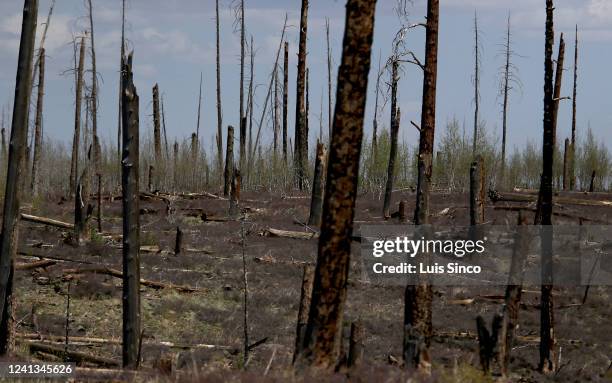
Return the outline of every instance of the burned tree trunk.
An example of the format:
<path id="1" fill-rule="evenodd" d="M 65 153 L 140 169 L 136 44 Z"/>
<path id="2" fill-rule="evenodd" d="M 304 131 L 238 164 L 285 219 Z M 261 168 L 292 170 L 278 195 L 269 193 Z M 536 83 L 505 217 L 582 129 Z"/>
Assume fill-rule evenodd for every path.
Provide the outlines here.
<path id="1" fill-rule="evenodd" d="M 14 309 L 13 284 L 13 260 L 17 250 L 18 230 L 18 223 L 20 204 L 21 182 L 19 176 L 25 154 L 28 128 L 28 112 L 34 50 L 38 9 L 38 0 L 24 0 L 22 26 L 18 62 L 12 120 L 11 136 L 9 148 L 8 165 L 2 222 L 2 230 L 0 244 L 0 300 L 1 304 L 0 319 L 0 356 L 5 356 L 12 351 L 14 339 L 14 324 L 13 313 Z"/>
<path id="2" fill-rule="evenodd" d="M 91 174 L 90 169 L 92 165 L 91 162 L 91 154 L 92 150 L 91 147 L 88 151 L 86 162 L 81 176 L 76 187 L 75 195 L 74 228 L 74 241 L 77 246 L 90 238 L 90 233 L 89 220 L 94 207 L 89 203 L 90 191 L 90 178 Z"/>
<path id="3" fill-rule="evenodd" d="M 315 267 L 312 265 L 308 264 L 304 266 L 303 273 L 298 314 L 296 329 L 295 347 L 294 350 L 293 361 L 294 363 L 303 350 L 306 328 L 308 321 L 308 317 L 311 304 Z"/>
<path id="4" fill-rule="evenodd" d="M 486 194 L 485 196 L 484 177 L 484 161 L 481 155 L 477 155 L 471 165 L 470 170 L 470 229 L 472 238 L 478 237 L 480 230 L 479 225 L 484 224 L 485 202 Z"/>
<path id="5" fill-rule="evenodd" d="M 346 18 L 342 57 L 337 79 L 337 89 L 333 133 L 331 138 L 321 232 L 318 247 L 318 255 L 314 280 L 313 292 L 304 343 L 304 350 L 300 357 L 305 363 L 333 369 L 337 362 L 340 338 L 337 333 L 341 330 L 350 259 L 350 252 L 362 140 L 368 77 L 374 28 L 375 0 L 348 0 L 346 7 Z"/>
<path id="6" fill-rule="evenodd" d="M 565 47 L 565 43 L 563 37 L 563 33 L 561 33 L 560 38 L 558 57 L 556 65 L 555 81 L 554 85 L 553 104 L 553 113 L 552 117 L 553 121 L 553 147 L 556 147 L 556 135 L 558 115 L 559 108 L 561 97 L 561 92 L 563 72 L 564 59 Z"/>
<path id="7" fill-rule="evenodd" d="M 183 233 L 179 226 L 177 226 L 176 229 L 175 247 L 174 251 L 175 255 L 180 255 L 183 251 Z"/>
<path id="8" fill-rule="evenodd" d="M 38 174 L 42 148 L 42 127 L 44 94 L 45 72 L 45 49 L 41 47 L 39 55 L 39 76 L 35 124 L 34 147 L 31 176 L 31 186 L 32 196 L 36 197 L 38 194 L 40 186 L 40 182 Z"/>
<path id="9" fill-rule="evenodd" d="M 348 367 L 355 367 L 359 365 L 363 359 L 364 353 L 365 329 L 360 321 L 351 323 L 349 343 L 348 361 L 347 362 Z"/>
<path id="10" fill-rule="evenodd" d="M 569 163 L 571 155 L 570 151 L 571 151 L 569 138 L 566 138 L 564 144 L 563 170 L 562 190 L 565 191 L 569 190 L 569 186 L 570 182 L 569 177 L 570 166 Z"/>
<path id="11" fill-rule="evenodd" d="M 224 196 L 227 197 L 231 191 L 232 173 L 234 166 L 234 151 L 233 147 L 234 135 L 234 129 L 232 126 L 228 126 L 227 141 L 226 154 L 226 158 L 224 176 Z"/>
<path id="12" fill-rule="evenodd" d="M 215 16 L 216 26 L 216 81 L 217 111 L 217 155 L 219 179 L 220 183 L 221 183 L 223 171 L 223 160 L 222 117 L 221 85 L 220 53 L 220 30 L 219 7 L 219 0 L 216 0 L 215 4 L 216 18 Z"/>
<path id="13" fill-rule="evenodd" d="M 574 64 L 573 83 L 572 108 L 572 117 L 571 140 L 570 171 L 569 169 L 569 190 L 575 190 L 575 170 L 576 136 L 576 127 L 577 105 L 577 90 L 578 68 L 578 28 L 576 24 L 575 39 Z"/>
<path id="14" fill-rule="evenodd" d="M 119 172 L 121 172 L 122 167 L 121 163 L 122 151 L 121 143 L 122 135 L 122 79 L 123 61 L 125 57 L 125 10 L 126 0 L 122 0 L 122 16 L 121 37 L 120 58 L 120 62 L 118 98 L 118 111 L 117 134 L 117 156 L 119 168 Z"/>
<path id="15" fill-rule="evenodd" d="M 287 166 L 288 158 L 287 147 L 288 143 L 287 141 L 288 119 L 288 71 L 289 43 L 285 41 L 284 46 L 284 55 L 283 78 L 283 120 L 282 124 L 283 134 L 283 159 L 285 166 Z"/>
<path id="16" fill-rule="evenodd" d="M 428 0 L 427 7 L 426 39 L 423 87 L 421 125 L 418 160 L 418 178 L 414 221 L 416 225 L 427 225 L 429 221 L 429 211 L 435 124 L 438 46 L 439 0 Z M 405 291 L 404 346 L 404 357 L 406 365 L 416 367 L 428 371 L 431 365 L 429 353 L 429 348 L 433 332 L 432 323 L 432 305 L 433 293 L 432 286 L 425 280 L 421 280 L 416 284 L 408 284 Z"/>
<path id="17" fill-rule="evenodd" d="M 392 63 L 391 82 L 391 102 L 390 141 L 390 148 L 388 166 L 386 185 L 383 207 L 383 217 L 390 217 L 390 211 L 391 197 L 395 172 L 395 164 L 397 153 L 397 146 L 399 127 L 400 112 L 397 106 L 397 94 L 398 72 L 398 61 L 394 58 Z"/>
<path id="18" fill-rule="evenodd" d="M 553 0 L 546 0 L 545 66 L 544 94 L 543 145 L 543 167 L 540 190 L 540 210 L 541 224 L 548 227 L 543 228 L 541 236 L 541 247 L 542 265 L 541 272 L 542 276 L 541 299 L 540 356 L 539 368 L 546 373 L 553 373 L 556 369 L 554 322 L 554 315 L 552 268 L 553 257 L 552 250 L 552 221 L 553 195 L 552 184 L 553 176 L 555 132 L 554 121 L 554 113 L 555 103 L 553 97 L 553 62 L 552 58 L 554 41 L 553 18 L 554 9 Z"/>
<path id="19" fill-rule="evenodd" d="M 376 89 L 375 87 L 376 93 L 375 99 L 374 114 L 373 123 L 372 146 L 372 158 L 373 164 L 376 164 L 377 156 L 378 152 L 377 148 L 378 130 L 378 105 L 380 89 L 381 65 L 381 57 L 379 54 L 379 60 L 377 76 Z"/>
<path id="20" fill-rule="evenodd" d="M 240 198 L 241 178 L 240 171 L 235 167 L 234 167 L 232 175 L 230 196 L 229 203 L 229 209 L 228 216 L 234 219 L 238 218 L 240 213 L 239 202 Z"/>
<path id="21" fill-rule="evenodd" d="M 240 36 L 241 40 L 240 70 L 240 96 L 239 133 L 240 134 L 239 141 L 239 169 L 245 169 L 246 153 L 246 126 L 244 118 L 244 78 L 245 56 L 245 15 L 244 0 L 241 0 L 240 12 L 241 32 Z"/>
<path id="22" fill-rule="evenodd" d="M 595 191 L 595 184 L 596 172 L 597 171 L 593 170 L 591 176 L 590 184 L 589 188 L 589 192 L 591 192 L 591 193 Z"/>
<path id="23" fill-rule="evenodd" d="M 326 29 L 327 61 L 328 99 L 328 120 L 329 138 L 331 141 L 332 131 L 332 56 L 330 44 L 330 35 L 329 20 L 330 19 L 326 18 Z"/>
<path id="24" fill-rule="evenodd" d="M 477 14 L 475 12 L 474 19 L 474 34 L 475 38 L 474 51 L 475 56 L 474 67 L 474 107 L 475 105 L 474 114 L 474 120 L 473 143 L 473 155 L 476 155 L 477 147 L 478 136 L 479 114 L 479 103 L 480 99 L 479 88 L 480 82 L 479 78 L 480 72 L 479 39 L 479 35 Z"/>
<path id="25" fill-rule="evenodd" d="M 506 157 L 507 126 L 508 106 L 508 102 L 510 86 L 511 56 L 511 32 L 510 15 L 508 15 L 505 47 L 505 62 L 503 84 L 503 99 L 502 122 L 502 139 L 501 156 L 500 179 L 500 186 L 505 187 Z"/>
<path id="26" fill-rule="evenodd" d="M 139 366 L 141 317 L 140 310 L 140 264 L 139 259 L 140 237 L 139 185 L 139 97 L 133 82 L 132 63 L 132 55 L 130 54 L 122 69 L 123 107 L 123 140 L 122 179 L 123 201 L 123 293 L 122 297 L 123 309 L 123 368 L 135 369 Z"/>
<path id="27" fill-rule="evenodd" d="M 102 233 L 102 175 L 98 173 L 97 178 L 97 214 L 98 233 Z"/>
<path id="28" fill-rule="evenodd" d="M 91 0 L 88 0 L 89 16 L 90 27 L 91 45 L 92 76 L 91 93 L 91 110 L 92 132 L 92 150 L 93 172 L 95 175 L 100 171 L 101 149 L 98 135 L 97 126 L 98 89 L 97 69 L 96 60 L 95 42 L 94 35 L 93 9 Z"/>
<path id="29" fill-rule="evenodd" d="M 309 0 L 302 0 L 301 13 L 299 47 L 298 57 L 297 78 L 296 109 L 295 143 L 294 156 L 294 163 L 297 188 L 302 191 L 305 185 L 306 170 L 308 162 L 308 134 L 306 120 L 305 92 L 306 70 L 306 54 L 308 14 Z"/>
<path id="30" fill-rule="evenodd" d="M 162 162 L 161 136 L 160 112 L 159 93 L 159 89 L 158 84 L 155 84 L 152 91 L 153 95 L 153 109 L 154 131 L 154 147 L 155 161 L 158 168 Z"/>
<path id="31" fill-rule="evenodd" d="M 322 142 L 318 142 L 315 163 L 311 202 L 309 219 L 308 220 L 308 225 L 318 227 L 321 223 L 321 219 L 324 190 L 325 174 L 327 153 L 326 152 L 325 146 Z"/>
<path id="32" fill-rule="evenodd" d="M 79 150 L 81 118 L 81 114 L 83 95 L 82 96 L 83 87 L 85 48 L 85 37 L 81 38 L 78 68 L 74 68 L 77 70 L 76 94 L 75 107 L 75 122 L 73 139 L 71 163 L 70 184 L 70 193 L 72 194 L 76 190 L 76 186 L 78 174 Z"/>

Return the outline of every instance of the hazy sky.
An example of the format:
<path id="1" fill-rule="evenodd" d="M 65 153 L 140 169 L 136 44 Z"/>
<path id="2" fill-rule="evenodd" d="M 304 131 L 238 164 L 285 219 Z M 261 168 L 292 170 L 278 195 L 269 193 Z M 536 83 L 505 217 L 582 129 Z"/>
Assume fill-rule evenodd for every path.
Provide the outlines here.
<path id="1" fill-rule="evenodd" d="M 510 100 L 508 140 L 510 144 L 522 146 L 527 140 L 540 141 L 542 133 L 543 63 L 545 4 L 544 0 L 441 0 L 437 128 L 436 141 L 440 138 L 446 122 L 453 117 L 466 124 L 469 133 L 473 124 L 473 16 L 478 11 L 482 39 L 481 114 L 489 130 L 500 137 L 501 100 L 498 94 L 499 70 L 503 63 L 501 51 L 507 15 L 511 10 L 513 35 L 514 63 L 519 69 L 524 90 L 512 93 Z M 164 96 L 168 135 L 182 141 L 195 131 L 199 77 L 203 71 L 204 85 L 202 131 L 203 146 L 210 149 L 216 128 L 214 0 L 128 0 L 128 22 L 127 37 L 134 56 L 135 79 L 141 102 L 141 129 L 143 134 L 150 134 L 152 124 L 151 88 L 157 81 Z M 612 76 L 609 71 L 612 53 L 612 0 L 556 0 L 556 39 L 564 31 L 567 45 L 563 95 L 570 96 L 572 83 L 574 26 L 578 23 L 580 31 L 580 47 L 578 105 L 578 128 L 585 129 L 589 124 L 601 140 L 609 142 L 612 117 Z M 58 0 L 47 39 L 47 78 L 44 127 L 48 136 L 67 142 L 71 139 L 73 126 L 74 80 L 72 75 L 63 73 L 73 64 L 72 36 L 81 34 L 88 27 L 84 0 Z M 255 43 L 256 123 L 259 119 L 286 12 L 291 26 L 287 33 L 290 49 L 289 135 L 294 136 L 295 83 L 300 0 L 245 0 L 247 34 L 253 35 Z M 117 123 L 117 105 L 120 34 L 120 0 L 94 0 L 95 35 L 100 83 L 99 130 L 104 141 L 115 140 Z M 309 20 L 308 63 L 311 81 L 310 104 L 310 140 L 314 140 L 319 130 L 319 119 L 322 96 L 326 98 L 325 17 L 330 19 L 334 66 L 338 64 L 344 26 L 344 1 L 311 0 Z M 239 52 L 239 37 L 232 26 L 234 17 L 228 0 L 221 0 L 221 16 L 223 124 L 238 126 Z M 0 0 L 0 105 L 12 102 L 23 0 Z M 378 0 L 375 39 L 370 77 L 366 124 L 368 135 L 371 130 L 374 101 L 374 90 L 379 54 L 385 61 L 400 22 L 393 9 L 396 0 Z M 410 143 L 416 143 L 417 135 L 409 121 L 420 121 L 421 70 L 407 63 L 401 79 L 398 98 L 402 111 L 401 136 Z M 559 117 L 559 142 L 570 134 L 571 101 L 563 101 Z M 411 31 L 406 39 L 418 57 L 423 58 L 424 34 L 422 28 Z M 409 8 L 409 22 L 423 22 L 425 0 L 415 0 Z M 39 35 L 51 1 L 40 0 Z M 386 107 L 380 116 L 380 124 L 388 127 L 389 111 Z M 264 142 L 270 142 L 271 128 L 266 124 L 263 128 Z M 327 127 L 327 108 L 324 100 L 323 123 Z"/>

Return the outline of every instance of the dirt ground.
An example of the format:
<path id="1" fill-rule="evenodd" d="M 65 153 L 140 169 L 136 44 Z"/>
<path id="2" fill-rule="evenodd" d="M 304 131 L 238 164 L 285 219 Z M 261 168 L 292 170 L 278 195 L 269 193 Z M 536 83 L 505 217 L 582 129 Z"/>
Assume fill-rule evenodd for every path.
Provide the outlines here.
<path id="1" fill-rule="evenodd" d="M 308 232 L 307 228 L 294 222 L 307 220 L 310 199 L 304 196 L 286 197 L 264 193 L 245 192 L 241 205 L 247 212 L 247 222 L 204 222 L 199 215 L 203 212 L 209 217 L 225 217 L 228 207 L 228 201 L 211 199 L 176 199 L 171 205 L 176 212 L 167 216 L 162 201 L 141 201 L 141 209 L 148 209 L 141 217 L 141 244 L 157 251 L 141 252 L 141 277 L 148 280 L 194 287 L 199 291 L 189 293 L 143 286 L 141 290 L 143 335 L 142 364 L 145 369 L 156 368 L 167 358 L 175 369 L 197 377 L 208 376 L 210 381 L 224 381 L 226 377 L 236 373 L 240 380 L 251 380 L 248 376 L 261 378 L 269 364 L 269 375 L 283 382 L 291 363 L 302 274 L 303 262 L 315 263 L 317 241 L 269 237 L 262 234 L 269 228 Z M 55 228 L 24 222 L 20 230 L 18 263 L 37 261 L 36 255 L 68 259 L 47 267 L 16 272 L 16 308 L 17 332 L 35 339 L 18 338 L 18 353 L 31 359 L 27 346 L 31 341 L 52 343 L 66 332 L 67 275 L 77 276 L 70 284 L 70 336 L 121 340 L 121 279 L 106 275 L 87 273 L 79 274 L 72 270 L 104 265 L 121 271 L 121 248 L 117 235 L 121 233 L 121 201 L 103 203 L 103 235 L 94 234 L 90 243 L 78 248 L 66 243 L 67 233 Z M 537 287 L 525 287 L 518 334 L 520 338 L 512 352 L 511 368 L 513 381 L 605 381 L 609 379 L 612 351 L 612 288 L 592 286 L 585 304 L 581 304 L 585 287 L 556 289 L 556 329 L 562 369 L 553 377 L 545 377 L 538 373 L 539 293 Z M 475 319 L 480 314 L 489 322 L 502 303 L 491 296 L 504 294 L 504 287 L 485 289 L 436 287 L 432 321 L 436 334 L 432 347 L 434 379 L 442 381 L 490 381 L 479 372 Z M 365 358 L 368 371 L 348 379 L 365 381 L 384 376 L 392 381 L 401 380 L 401 369 L 389 362 L 394 359 L 401 360 L 404 288 L 372 285 L 363 281 L 354 256 L 351 268 L 345 324 L 360 318 L 366 328 Z M 459 226 L 469 224 L 466 194 L 435 194 L 432 201 L 433 223 Z M 243 319 L 242 251 L 246 256 L 248 275 L 248 311 L 250 344 L 266 338 L 266 342 L 252 349 L 247 373 L 237 374 L 242 365 Z M 72 203 L 58 199 L 36 203 L 25 210 L 31 213 L 72 223 Z M 371 195 L 359 196 L 356 212 L 356 232 L 363 223 L 382 223 L 382 201 Z M 121 360 L 120 343 L 71 342 L 70 350 Z M 612 209 L 578 207 L 563 212 L 606 221 L 612 220 Z M 488 204 L 485 218 L 492 224 L 514 223 L 518 213 L 496 210 Z M 177 256 L 173 252 L 177 225 L 183 231 L 186 250 Z M 394 193 L 394 206 L 401 199 L 408 201 L 408 212 L 413 211 L 415 198 L 412 192 Z M 163 345 L 162 341 L 182 345 L 208 344 L 216 347 L 191 349 Z M 578 224 L 575 218 L 555 218 L 557 224 Z M 463 298 L 476 298 L 472 304 L 461 305 L 451 302 Z M 353 243 L 353 254 L 359 254 L 359 243 Z M 435 214 L 448 207 L 452 208 L 440 216 Z"/>

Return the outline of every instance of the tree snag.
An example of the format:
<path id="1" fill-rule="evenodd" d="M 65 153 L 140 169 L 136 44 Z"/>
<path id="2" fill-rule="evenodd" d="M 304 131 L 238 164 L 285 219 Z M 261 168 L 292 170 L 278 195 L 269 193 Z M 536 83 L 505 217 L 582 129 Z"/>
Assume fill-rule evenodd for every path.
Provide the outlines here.
<path id="1" fill-rule="evenodd" d="M 44 94 L 45 72 L 45 48 L 40 48 L 39 57 L 38 61 L 39 65 L 39 73 L 38 88 L 36 112 L 34 142 L 34 150 L 31 175 L 31 185 L 30 185 L 32 196 L 36 197 L 38 195 L 40 187 L 40 181 L 38 173 L 42 149 L 42 137 L 43 110 Z"/>
<path id="2" fill-rule="evenodd" d="M 400 114 L 399 108 L 397 106 L 397 94 L 398 72 L 398 62 L 394 54 L 392 65 L 391 78 L 391 100 L 390 143 L 389 159 L 388 164 L 387 176 L 385 193 L 383 207 L 383 217 L 387 218 L 390 217 L 390 211 L 391 197 L 395 172 L 395 163 L 397 155 L 397 150 Z"/>
<path id="3" fill-rule="evenodd" d="M 133 82 L 132 61 L 132 53 L 124 63 L 122 83 L 123 93 L 123 137 L 122 182 L 123 197 L 122 201 L 123 209 L 123 293 L 122 297 L 123 309 L 123 367 L 129 369 L 136 369 L 139 364 L 139 348 L 141 332 L 140 293 L 140 268 L 139 264 L 140 234 L 139 188 L 139 97 Z"/>
<path id="4" fill-rule="evenodd" d="M 574 67 L 573 80 L 572 111 L 571 145 L 570 165 L 569 178 L 569 189 L 573 191 L 575 188 L 575 160 L 576 138 L 576 128 L 577 106 L 577 90 L 578 68 L 578 27 L 576 24 L 575 35 Z"/>
<path id="5" fill-rule="evenodd" d="M 14 323 L 13 314 L 14 308 L 13 285 L 13 260 L 17 249 L 19 212 L 21 187 L 20 172 L 25 156 L 28 127 L 28 113 L 32 72 L 38 8 L 38 0 L 24 0 L 22 24 L 12 119 L 11 137 L 9 146 L 8 165 L 2 222 L 2 230 L 0 242 L 0 300 L 1 304 L 0 319 L 0 356 L 5 356 L 12 351 L 14 340 Z"/>
<path id="6" fill-rule="evenodd" d="M 325 174 L 327 153 L 324 145 L 320 140 L 317 144 L 317 148 L 313 181 L 312 194 L 309 219 L 308 220 L 308 225 L 318 227 L 321 223 L 321 219 L 324 191 Z"/>
<path id="7" fill-rule="evenodd" d="M 228 126 L 227 140 L 226 153 L 226 158 L 224 176 L 224 196 L 228 197 L 231 189 L 232 173 L 234 166 L 234 151 L 233 146 L 234 142 L 234 129 L 232 126 Z"/>
<path id="8" fill-rule="evenodd" d="M 298 356 L 303 351 L 304 343 L 304 339 L 308 322 L 308 318 L 311 302 L 313 287 L 315 267 L 310 264 L 305 264 L 303 270 L 303 275 L 300 296 L 300 300 L 297 320 L 296 329 L 295 347 L 294 349 L 293 362 L 295 363 Z"/>
<path id="9" fill-rule="evenodd" d="M 157 166 L 160 166 L 163 160 L 162 156 L 161 139 L 160 107 L 159 96 L 159 88 L 157 82 L 152 90 L 153 96 L 153 109 L 154 131 L 154 148 L 155 162 Z M 157 187 L 156 183 L 154 183 Z"/>
<path id="10" fill-rule="evenodd" d="M 427 6 L 426 39 L 422 105 L 418 162 L 418 173 L 415 214 L 414 221 L 416 225 L 429 225 L 429 212 L 435 125 L 438 46 L 439 0 L 428 0 Z M 429 349 L 433 333 L 432 322 L 432 305 L 433 293 L 432 286 L 425 280 L 419 280 L 417 284 L 408 284 L 405 291 L 404 346 L 404 358 L 406 365 L 418 368 L 426 372 L 429 371 L 431 365 L 429 353 Z"/>
<path id="11" fill-rule="evenodd" d="M 221 88 L 220 50 L 220 30 L 219 7 L 219 0 L 216 0 L 215 4 L 216 18 L 215 16 L 216 26 L 216 81 L 217 111 L 217 152 L 218 170 L 221 184 L 223 170 L 223 152 L 222 111 Z"/>
<path id="12" fill-rule="evenodd" d="M 85 43 L 85 37 L 82 37 L 80 45 L 79 62 L 77 70 L 75 110 L 75 120 L 71 161 L 70 184 L 70 193 L 72 194 L 76 190 L 76 186 L 78 174 L 79 150 L 81 118 L 81 113 L 83 97 L 82 93 L 83 91 L 84 75 Z"/>
<path id="13" fill-rule="evenodd" d="M 553 107 L 553 117 L 552 115 L 553 123 L 553 139 L 555 140 L 553 143 L 553 147 L 556 147 L 556 135 L 558 115 L 559 108 L 561 97 L 561 93 L 563 70 L 564 61 L 565 45 L 563 34 L 561 32 L 560 39 L 558 56 L 556 64 L 556 68 L 554 88 L 553 99 L 554 102 Z"/>
<path id="14" fill-rule="evenodd" d="M 287 165 L 288 158 L 287 155 L 287 147 L 288 143 L 287 141 L 288 119 L 288 75 L 289 47 L 289 43 L 285 41 L 284 46 L 284 55 L 283 78 L 283 119 L 282 126 L 283 132 L 283 160 L 286 167 Z"/>
<path id="15" fill-rule="evenodd" d="M 309 0 L 301 0 L 301 15 L 297 74 L 296 114 L 296 120 L 294 142 L 295 146 L 294 153 L 294 160 L 296 183 L 299 190 L 303 190 L 305 186 L 306 169 L 308 162 L 308 127 L 306 123 L 305 89 L 306 73 L 306 54 L 308 14 Z"/>
<path id="16" fill-rule="evenodd" d="M 312 299 L 304 342 L 304 350 L 299 357 L 307 364 L 328 368 L 334 368 L 337 362 L 342 321 L 350 259 L 350 251 L 363 131 L 367 85 L 374 28 L 375 0 L 348 0 L 346 7 L 346 19 L 341 63 L 338 74 L 335 113 L 330 146 L 321 231 L 318 247 L 318 254 Z"/>

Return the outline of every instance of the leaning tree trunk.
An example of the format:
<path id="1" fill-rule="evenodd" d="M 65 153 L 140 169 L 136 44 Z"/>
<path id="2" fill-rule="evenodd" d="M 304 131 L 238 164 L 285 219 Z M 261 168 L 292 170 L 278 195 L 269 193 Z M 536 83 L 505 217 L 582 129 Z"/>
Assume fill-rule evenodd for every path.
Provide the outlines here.
<path id="1" fill-rule="evenodd" d="M 540 204 L 539 208 L 541 223 L 545 227 L 541 235 L 542 276 L 541 299 L 540 356 L 539 368 L 546 373 L 550 373 L 556 370 L 553 299 L 552 291 L 553 287 L 552 272 L 552 221 L 553 195 L 552 186 L 553 176 L 555 132 L 554 121 L 554 113 L 555 103 L 553 97 L 553 59 L 552 61 L 554 38 L 554 9 L 553 0 L 546 0 L 546 7 L 545 69 L 544 90 L 543 148 L 543 168 L 540 189 Z"/>
<path id="2" fill-rule="evenodd" d="M 556 66 L 555 81 L 554 85 L 552 118 L 553 122 L 553 147 L 556 147 L 556 134 L 557 128 L 558 114 L 561 96 L 562 81 L 563 73 L 564 58 L 565 48 L 565 43 L 563 37 L 563 33 L 561 33 L 560 38 L 559 49 L 557 61 Z"/>
<path id="3" fill-rule="evenodd" d="M 577 75 L 578 67 L 578 28 L 576 24 L 575 41 L 574 64 L 573 90 L 572 101 L 572 117 L 571 140 L 570 170 L 569 171 L 569 189 L 573 191 L 575 188 L 575 171 L 576 127 L 577 103 L 577 83 L 578 73 Z"/>
<path id="4" fill-rule="evenodd" d="M 308 134 L 306 120 L 305 92 L 306 70 L 306 56 L 307 34 L 308 14 L 309 0 L 302 0 L 301 12 L 300 31 L 298 60 L 297 75 L 296 115 L 294 160 L 296 182 L 299 189 L 302 191 L 305 185 L 306 169 L 308 162 Z"/>
<path id="5" fill-rule="evenodd" d="M 36 114 L 35 125 L 34 148 L 31 176 L 31 185 L 32 196 L 35 197 L 38 195 L 40 187 L 40 180 L 38 174 L 42 148 L 42 130 L 43 108 L 44 94 L 45 72 L 45 49 L 41 47 L 39 54 L 39 75 Z"/>
<path id="6" fill-rule="evenodd" d="M 25 154 L 28 129 L 28 117 L 29 99 L 31 83 L 38 8 L 38 0 L 24 0 L 22 27 L 18 60 L 12 121 L 11 137 L 9 146 L 8 165 L 2 222 L 2 230 L 0 242 L 0 300 L 1 304 L 0 319 L 0 356 L 5 356 L 13 349 L 14 335 L 14 324 L 13 313 L 14 309 L 13 284 L 13 260 L 17 251 L 19 211 L 20 207 L 20 193 L 21 181 L 19 176 Z"/>
<path id="7" fill-rule="evenodd" d="M 288 119 L 288 75 L 289 47 L 289 43 L 285 41 L 284 48 L 284 55 L 283 78 L 283 120 L 282 124 L 283 134 L 283 159 L 285 167 L 287 166 L 288 158 L 287 147 L 288 143 L 287 141 Z"/>
<path id="8" fill-rule="evenodd" d="M 81 114 L 83 95 L 82 96 L 83 88 L 84 67 L 85 53 L 85 37 L 81 37 L 81 41 L 78 68 L 76 68 L 77 72 L 75 111 L 75 122 L 73 139 L 71 163 L 70 184 L 70 194 L 75 193 L 78 174 L 79 151 L 81 119 Z"/>
<path id="9" fill-rule="evenodd" d="M 346 7 L 346 18 L 342 57 L 337 79 L 337 89 L 333 133 L 331 138 L 321 232 L 318 247 L 318 256 L 315 273 L 313 292 L 304 343 L 304 350 L 297 358 L 307 364 L 333 369 L 337 363 L 342 322 L 350 259 L 350 253 L 362 141 L 368 77 L 374 29 L 374 19 L 376 0 L 348 0 Z"/>
<path id="10" fill-rule="evenodd" d="M 394 176 L 395 174 L 395 164 L 397 153 L 397 146 L 399 127 L 399 118 L 400 113 L 397 104 L 398 63 L 398 61 L 394 57 L 392 65 L 391 80 L 391 119 L 390 124 L 391 128 L 390 135 L 390 148 L 388 166 L 386 185 L 383 207 L 383 217 L 387 218 L 390 217 L 390 207 Z"/>
<path id="11" fill-rule="evenodd" d="M 123 91 L 123 157 L 122 161 L 123 219 L 123 294 L 122 298 L 123 306 L 123 368 L 136 369 L 139 364 L 139 353 L 141 320 L 140 307 L 140 273 L 139 258 L 140 236 L 139 184 L 139 97 L 133 82 L 132 63 L 131 53 L 123 67 L 122 87 Z"/>
<path id="12" fill-rule="evenodd" d="M 414 221 L 416 225 L 429 225 L 430 190 L 431 184 L 435 125 L 438 45 L 439 0 L 428 0 L 427 11 L 426 40 L 422 103 L 421 126 L 418 161 L 418 178 L 415 213 Z M 432 286 L 425 280 L 420 280 L 415 284 L 408 284 L 405 291 L 404 344 L 404 357 L 406 365 L 416 367 L 428 371 L 431 364 L 429 350 L 433 333 L 432 322 L 432 305 L 433 293 Z"/>
<path id="13" fill-rule="evenodd" d="M 231 190 L 232 173 L 234 166 L 234 151 L 233 146 L 234 142 L 234 129 L 232 126 L 228 126 L 227 140 L 226 157 L 224 176 L 224 196 L 228 197 Z"/>
<path id="14" fill-rule="evenodd" d="M 317 148 L 313 181 L 310 211 L 308 222 L 308 225 L 318 227 L 321 223 L 321 219 L 323 200 L 325 176 L 326 162 L 327 155 L 325 146 L 321 140 L 317 144 Z"/>

